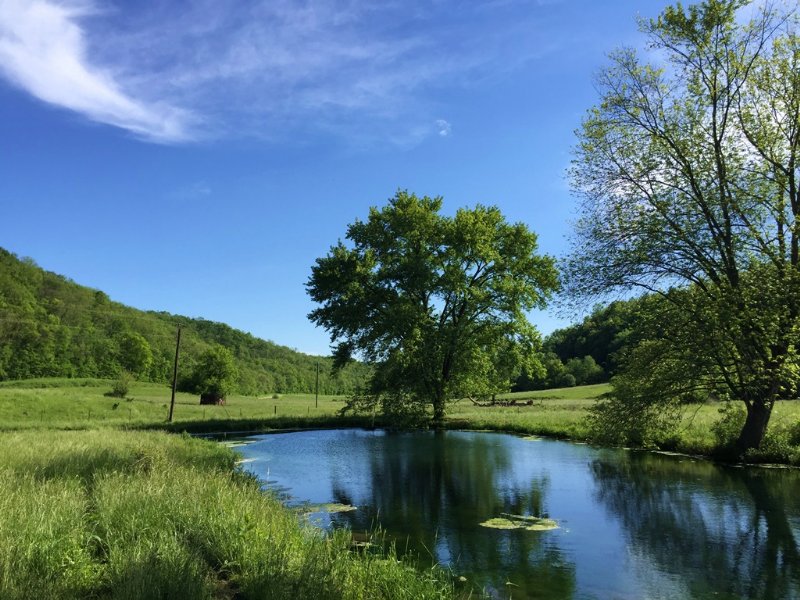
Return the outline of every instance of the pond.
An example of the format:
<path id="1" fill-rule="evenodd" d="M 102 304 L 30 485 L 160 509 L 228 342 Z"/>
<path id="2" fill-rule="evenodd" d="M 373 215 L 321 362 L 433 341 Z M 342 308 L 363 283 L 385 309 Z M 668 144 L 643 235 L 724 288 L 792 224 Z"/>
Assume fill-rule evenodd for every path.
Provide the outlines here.
<path id="1" fill-rule="evenodd" d="M 498 598 L 800 598 L 800 474 L 797 470 L 726 467 L 691 458 L 617 449 L 600 449 L 574 443 L 485 432 L 394 432 L 354 430 L 323 430 L 254 436 L 237 449 L 247 460 L 245 466 L 288 503 L 336 503 L 355 506 L 356 510 L 317 516 L 321 526 L 347 526 L 355 532 L 371 531 L 379 524 L 401 553 L 411 552 L 423 564 L 439 563 Z M 554 520 L 559 528 L 549 530 L 497 529 L 480 524 L 508 514 Z M 510 525 L 528 523 L 510 516 Z"/>

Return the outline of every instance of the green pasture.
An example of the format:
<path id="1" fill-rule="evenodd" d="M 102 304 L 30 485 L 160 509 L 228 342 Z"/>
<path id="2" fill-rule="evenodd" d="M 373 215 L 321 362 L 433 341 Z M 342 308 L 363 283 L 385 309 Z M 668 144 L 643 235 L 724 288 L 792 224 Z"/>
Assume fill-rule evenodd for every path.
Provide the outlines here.
<path id="1" fill-rule="evenodd" d="M 234 468 L 236 455 L 223 445 L 169 433 L 99 429 L 91 431 L 0 432 L 0 598 L 29 599 L 111 598 L 115 599 L 194 598 L 353 598 L 449 598 L 455 595 L 451 576 L 440 569 L 417 570 L 389 555 L 351 552 L 351 535 L 344 530 L 325 535 L 261 490 L 257 482 Z"/>
<path id="2" fill-rule="evenodd" d="M 177 393 L 173 424 L 166 424 L 171 392 L 165 384 L 135 383 L 125 399 L 107 397 L 112 381 L 89 379 L 44 379 L 28 381 L 0 383 L 0 430 L 53 429 L 92 429 L 100 427 L 138 429 L 162 428 L 176 432 L 251 431 L 285 428 L 361 426 L 382 426 L 380 416 L 342 417 L 337 414 L 344 405 L 345 397 L 307 394 L 270 395 L 259 397 L 231 395 L 224 406 L 201 406 L 197 395 Z M 586 440 L 589 436 L 586 420 L 589 409 L 598 398 L 611 389 L 607 384 L 505 394 L 497 397 L 502 401 L 515 401 L 514 405 L 479 406 L 467 398 L 448 404 L 446 427 L 457 429 L 482 429 Z M 714 454 L 718 441 L 713 432 L 713 425 L 720 419 L 723 403 L 686 405 L 680 427 L 653 440 L 654 448 L 704 455 Z M 800 401 L 785 401 L 777 404 L 770 425 L 765 453 L 754 458 L 759 461 L 796 463 L 800 461 L 800 450 L 795 439 L 800 422 Z"/>
<path id="3" fill-rule="evenodd" d="M 162 425 L 167 421 L 171 392 L 170 388 L 162 384 L 135 383 L 125 399 L 105 396 L 111 389 L 112 381 L 94 380 L 45 379 L 28 382 L 5 382 L 0 385 L 0 429 L 56 428 L 63 429 L 87 429 L 99 426 L 137 427 Z M 234 395 L 228 398 L 225 406 L 201 406 L 197 395 L 177 393 L 173 419 L 177 426 L 184 422 L 196 425 L 200 422 L 267 421 L 306 418 L 313 420 L 334 415 L 343 405 L 343 397 L 320 396 L 317 403 L 313 394 L 286 395 L 257 397 Z"/>

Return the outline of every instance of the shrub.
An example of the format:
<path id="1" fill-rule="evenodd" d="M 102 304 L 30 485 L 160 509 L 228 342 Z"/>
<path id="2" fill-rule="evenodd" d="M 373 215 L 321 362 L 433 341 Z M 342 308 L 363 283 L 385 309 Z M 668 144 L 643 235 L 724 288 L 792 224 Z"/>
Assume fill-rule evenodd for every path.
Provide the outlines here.
<path id="1" fill-rule="evenodd" d="M 573 387 L 577 385 L 576 377 L 571 373 L 564 373 L 557 379 L 556 383 L 558 387 Z"/>
<path id="2" fill-rule="evenodd" d="M 112 397 L 125 398 L 129 392 L 133 379 L 132 375 L 129 372 L 122 370 L 117 379 L 113 382 L 111 391 L 107 395 Z"/>
<path id="3" fill-rule="evenodd" d="M 740 403 L 726 402 L 723 406 L 719 408 L 720 419 L 713 424 L 711 428 L 720 449 L 729 449 L 733 447 L 743 427 L 746 418 L 746 414 Z"/>

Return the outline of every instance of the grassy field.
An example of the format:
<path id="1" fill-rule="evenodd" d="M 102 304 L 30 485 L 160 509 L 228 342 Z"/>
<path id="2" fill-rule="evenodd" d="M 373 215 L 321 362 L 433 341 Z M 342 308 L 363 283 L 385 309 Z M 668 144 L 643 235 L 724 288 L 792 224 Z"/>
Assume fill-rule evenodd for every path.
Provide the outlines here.
<path id="1" fill-rule="evenodd" d="M 325 536 L 261 491 L 256 481 L 234 470 L 235 454 L 222 445 L 168 433 L 101 429 L 92 431 L 0 432 L 0 597 L 42 599 L 90 598 L 331 598 L 450 598 L 458 595 L 450 576 L 439 568 L 418 571 L 390 556 L 351 552 L 349 533 L 341 531 Z"/>
<path id="2" fill-rule="evenodd" d="M 304 395 L 288 395 L 259 397 L 229 396 L 226 406 L 200 406 L 198 396 L 177 393 L 174 423 L 166 425 L 171 390 L 164 385 L 140 383 L 134 385 L 124 400 L 103 395 L 111 389 L 111 381 L 47 379 L 0 383 L 0 430 L 51 429 L 91 429 L 99 427 L 112 427 L 133 429 L 162 428 L 174 431 L 204 432 L 219 431 L 249 431 L 301 427 L 360 426 L 381 425 L 380 418 L 374 420 L 370 417 L 339 417 L 337 413 L 344 405 L 344 397 Z M 586 423 L 587 412 L 599 396 L 611 390 L 607 384 L 500 395 L 501 400 L 531 401 L 530 405 L 480 407 L 466 399 L 449 404 L 447 425 L 452 428 L 493 430 L 585 440 L 589 434 Z M 713 454 L 717 441 L 711 428 L 720 418 L 721 403 L 688 405 L 678 431 L 655 441 L 658 448 L 696 454 Z M 800 463 L 800 447 L 787 447 L 785 431 L 800 424 L 800 401 L 779 402 L 773 413 L 765 452 L 754 460 Z"/>
<path id="3" fill-rule="evenodd" d="M 610 390 L 608 383 L 588 386 L 506 394 L 498 396 L 502 400 L 514 400 L 519 403 L 531 400 L 533 404 L 522 406 L 477 406 L 469 400 L 461 400 L 449 406 L 448 417 L 454 426 L 472 429 L 485 429 L 579 439 L 585 439 L 588 433 L 584 422 L 588 409 L 598 397 Z"/>
<path id="4" fill-rule="evenodd" d="M 25 382 L 0 382 L 0 430 L 51 428 L 62 429 L 89 429 L 97 427 L 162 427 L 167 419 L 171 390 L 163 385 L 148 383 L 135 383 L 125 400 L 104 395 L 111 389 L 111 381 L 85 380 L 45 379 Z M 532 406 L 512 407 L 477 407 L 465 399 L 450 405 L 448 415 L 453 424 L 471 428 L 482 428 L 576 437 L 582 437 L 586 434 L 581 423 L 594 399 L 609 389 L 607 384 L 501 395 L 501 399 L 533 400 Z M 309 395 L 305 394 L 256 397 L 234 395 L 228 398 L 225 406 L 201 406 L 196 395 L 177 393 L 174 413 L 175 429 L 197 430 L 217 426 L 222 430 L 243 429 L 254 426 L 277 427 L 294 423 L 330 423 L 344 405 L 343 397 Z"/>
<path id="5" fill-rule="evenodd" d="M 87 429 L 102 426 L 138 427 L 163 425 L 167 419 L 171 393 L 167 386 L 149 383 L 136 383 L 132 387 L 126 399 L 104 396 L 111 388 L 111 382 L 102 380 L 83 380 L 45 379 L 26 382 L 0 382 L 0 430 L 10 430 L 36 428 Z M 312 419 L 333 416 L 344 404 L 342 397 L 321 396 L 316 404 L 314 395 L 282 395 L 278 398 L 237 396 L 228 397 L 227 406 L 199 406 L 199 396 L 177 393 L 174 420 L 178 428 L 183 424 L 195 424 L 200 422 L 271 421 L 306 418 Z"/>
<path id="6" fill-rule="evenodd" d="M 172 426 L 165 425 L 171 390 L 162 385 L 136 383 L 125 400 L 106 396 L 112 382 L 100 380 L 43 380 L 0 383 L 0 598 L 173 598 L 447 598 L 468 596 L 471 592 L 440 569 L 418 571 L 390 556 L 352 552 L 347 531 L 324 535 L 260 490 L 256 482 L 235 469 L 235 454 L 224 446 L 188 436 L 141 429 L 204 431 L 252 431 L 289 427 L 371 425 L 371 418 L 343 419 L 337 415 L 344 398 L 307 395 L 256 398 L 232 396 L 225 407 L 200 406 L 198 397 L 179 393 Z M 610 387 L 598 385 L 501 396 L 524 405 L 482 407 L 464 399 L 449 405 L 448 427 L 496 430 L 582 439 L 588 435 L 585 419 L 588 409 Z M 714 449 L 712 426 L 720 417 L 720 404 L 689 406 L 678 433 L 656 442 L 663 449 L 710 454 Z M 780 432 L 798 429 L 800 402 L 784 402 L 775 409 L 765 454 L 793 464 L 800 462 L 800 448 L 790 446 Z"/>
<path id="7" fill-rule="evenodd" d="M 586 418 L 589 409 L 600 396 L 611 389 L 608 384 L 509 394 L 501 397 L 519 401 L 534 400 L 531 406 L 503 407 L 479 407 L 468 401 L 459 401 L 452 406 L 449 415 L 453 425 L 464 428 L 496 430 L 583 440 L 589 436 Z M 709 456 L 716 454 L 718 441 L 712 428 L 720 419 L 724 403 L 686 405 L 678 430 L 653 440 L 657 449 Z M 748 459 L 753 462 L 778 462 L 800 465 L 800 440 L 795 439 L 800 428 L 800 400 L 779 402 L 773 411 L 767 436 L 761 450 L 751 454 Z M 743 410 L 741 403 L 733 403 L 733 407 Z"/>

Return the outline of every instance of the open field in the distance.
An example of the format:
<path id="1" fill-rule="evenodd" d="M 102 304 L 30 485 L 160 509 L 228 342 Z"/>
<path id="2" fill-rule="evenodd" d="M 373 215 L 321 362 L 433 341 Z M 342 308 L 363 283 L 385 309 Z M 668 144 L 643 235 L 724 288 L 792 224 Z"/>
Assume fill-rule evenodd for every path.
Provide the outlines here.
<path id="1" fill-rule="evenodd" d="M 126 399 L 104 396 L 111 388 L 111 381 L 94 380 L 42 379 L 0 383 L 0 429 L 54 428 L 81 429 L 102 426 L 157 426 L 166 422 L 170 403 L 171 389 L 163 384 L 137 383 L 132 386 Z M 317 407 L 314 395 L 308 394 L 257 397 L 233 395 L 228 398 L 226 406 L 201 406 L 197 395 L 177 393 L 174 417 L 175 423 L 209 421 L 272 420 L 276 418 L 327 417 L 334 415 L 344 404 L 342 397 L 320 395 Z"/>
<path id="2" fill-rule="evenodd" d="M 104 396 L 111 388 L 111 380 L 44 379 L 0 383 L 0 430 L 51 429 L 91 429 L 99 427 L 134 428 L 164 428 L 174 431 L 205 432 L 224 431 L 255 431 L 285 428 L 362 426 L 382 426 L 380 416 L 342 417 L 337 414 L 344 405 L 345 397 L 320 395 L 317 402 L 313 394 L 291 394 L 259 397 L 231 395 L 224 406 L 201 406 L 196 395 L 177 393 L 173 424 L 166 424 L 171 390 L 163 384 L 135 383 L 126 399 Z M 466 399 L 448 404 L 446 426 L 458 429 L 482 429 L 586 440 L 589 435 L 586 420 L 589 409 L 601 395 L 611 390 L 608 384 L 503 394 L 498 399 L 516 400 L 518 404 L 531 400 L 531 405 L 507 406 L 478 406 Z M 717 443 L 711 427 L 720 419 L 721 403 L 687 405 L 679 430 L 654 441 L 656 448 L 705 455 L 713 454 Z M 800 424 L 800 401 L 786 401 L 776 404 L 768 432 L 784 431 Z M 761 460 L 800 463 L 800 447 L 780 452 L 790 457 L 782 460 L 772 447 Z"/>

